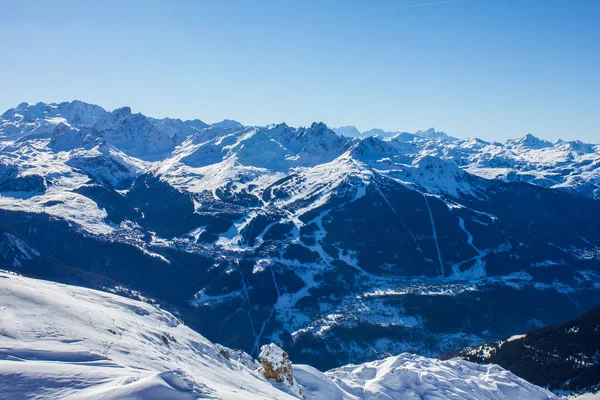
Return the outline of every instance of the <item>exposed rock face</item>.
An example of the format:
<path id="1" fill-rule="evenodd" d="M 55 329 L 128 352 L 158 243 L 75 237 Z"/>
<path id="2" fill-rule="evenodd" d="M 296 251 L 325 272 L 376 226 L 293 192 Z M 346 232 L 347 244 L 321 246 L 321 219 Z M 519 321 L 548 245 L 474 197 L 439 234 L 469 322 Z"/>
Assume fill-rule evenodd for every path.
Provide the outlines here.
<path id="1" fill-rule="evenodd" d="M 278 382 L 286 385 L 290 393 L 304 399 L 304 397 L 301 390 L 293 376 L 292 365 L 287 352 L 286 352 L 275 344 L 269 344 L 261 347 L 261 351 L 259 355 L 261 366 L 260 370 L 267 379 L 273 379 Z"/>
<path id="2" fill-rule="evenodd" d="M 261 346 L 261 352 L 259 357 L 262 367 L 261 371 L 266 378 L 270 379 L 274 379 L 278 382 L 283 382 L 284 378 L 289 384 L 293 384 L 292 364 L 287 353 L 277 346 L 273 344 Z"/>

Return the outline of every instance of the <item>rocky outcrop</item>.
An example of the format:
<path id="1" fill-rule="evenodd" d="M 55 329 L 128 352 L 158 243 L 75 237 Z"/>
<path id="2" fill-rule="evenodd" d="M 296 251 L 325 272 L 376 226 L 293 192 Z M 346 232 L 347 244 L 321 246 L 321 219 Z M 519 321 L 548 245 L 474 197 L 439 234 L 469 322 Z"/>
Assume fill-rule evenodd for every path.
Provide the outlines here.
<path id="1" fill-rule="evenodd" d="M 302 391 L 293 376 L 292 365 L 287 352 L 286 352 L 275 344 L 269 344 L 261 346 L 261 351 L 259 355 L 261 366 L 260 370 L 267 379 L 272 379 L 280 383 L 284 383 L 289 393 L 304 399 Z"/>

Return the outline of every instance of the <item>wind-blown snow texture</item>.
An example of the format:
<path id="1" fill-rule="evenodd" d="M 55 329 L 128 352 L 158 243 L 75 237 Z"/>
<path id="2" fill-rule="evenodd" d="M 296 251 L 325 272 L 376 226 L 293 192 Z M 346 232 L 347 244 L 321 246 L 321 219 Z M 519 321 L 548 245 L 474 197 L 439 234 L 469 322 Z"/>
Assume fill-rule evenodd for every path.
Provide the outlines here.
<path id="1" fill-rule="evenodd" d="M 285 393 L 285 384 L 266 379 L 257 368 L 257 362 L 244 354 L 236 359 L 229 355 L 236 352 L 210 342 L 181 323 L 178 319 L 155 304 L 133 300 L 103 292 L 27 278 L 0 271 L 0 399 L 120 399 L 129 398 L 152 399 L 280 399 L 303 398 Z M 496 366 L 483 366 L 456 360 L 445 362 L 404 354 L 381 361 L 336 369 L 324 374 L 308 366 L 296 365 L 294 371 L 307 399 L 398 399 L 421 398 L 487 399 L 554 399 L 552 394 L 523 380 Z"/>
<path id="2" fill-rule="evenodd" d="M 176 307 L 189 324 L 209 338 L 257 355 L 262 344 L 277 342 L 297 361 L 309 362 L 322 370 L 408 351 L 431 355 L 507 336 L 576 316 L 600 301 L 600 209 L 598 201 L 600 147 L 578 142 L 548 143 L 531 136 L 501 144 L 472 139 L 460 140 L 431 129 L 410 134 L 373 131 L 354 139 L 339 135 L 320 122 L 298 129 L 282 124 L 254 128 L 229 120 L 210 125 L 198 120 L 156 119 L 132 113 L 128 106 L 109 112 L 79 101 L 56 104 L 21 104 L 0 117 L 0 266 L 45 278 L 96 287 L 129 287 Z"/>

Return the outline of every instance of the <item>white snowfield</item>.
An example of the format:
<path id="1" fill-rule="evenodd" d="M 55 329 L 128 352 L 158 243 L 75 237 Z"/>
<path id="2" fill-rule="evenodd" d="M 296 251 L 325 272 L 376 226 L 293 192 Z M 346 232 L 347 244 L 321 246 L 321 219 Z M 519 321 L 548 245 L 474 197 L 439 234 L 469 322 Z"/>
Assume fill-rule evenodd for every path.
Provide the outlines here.
<path id="1" fill-rule="evenodd" d="M 293 398 L 273 386 L 257 372 L 221 355 L 218 347 L 180 322 L 171 314 L 154 305 L 98 291 L 0 273 L 0 398 L 4 400 L 33 399 L 185 399 L 208 398 L 237 399 L 280 399 Z"/>
<path id="2" fill-rule="evenodd" d="M 184 325 L 171 314 L 152 304 L 98 291 L 28 278 L 0 271 L 0 399 L 198 399 L 292 399 L 285 384 L 266 379 L 248 357 L 212 343 Z M 309 366 L 298 365 L 292 369 L 305 399 L 556 399 L 552 393 L 526 382 L 497 366 L 480 366 L 469 362 L 453 360 L 443 362 L 414 355 L 404 354 L 399 356 L 360 365 L 350 365 L 323 373 Z"/>

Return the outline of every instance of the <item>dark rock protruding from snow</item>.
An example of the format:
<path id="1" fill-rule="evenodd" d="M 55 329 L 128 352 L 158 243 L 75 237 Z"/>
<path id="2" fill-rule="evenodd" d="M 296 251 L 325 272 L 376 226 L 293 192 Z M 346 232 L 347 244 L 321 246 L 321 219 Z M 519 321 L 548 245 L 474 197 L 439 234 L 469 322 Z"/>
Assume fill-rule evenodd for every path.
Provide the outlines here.
<path id="1" fill-rule="evenodd" d="M 275 344 L 269 344 L 261 347 L 261 351 L 259 355 L 259 359 L 261 363 L 261 371 L 267 379 L 273 379 L 277 382 L 285 384 L 291 394 L 298 396 L 302 398 L 302 392 L 293 376 L 292 364 L 287 353 Z"/>

